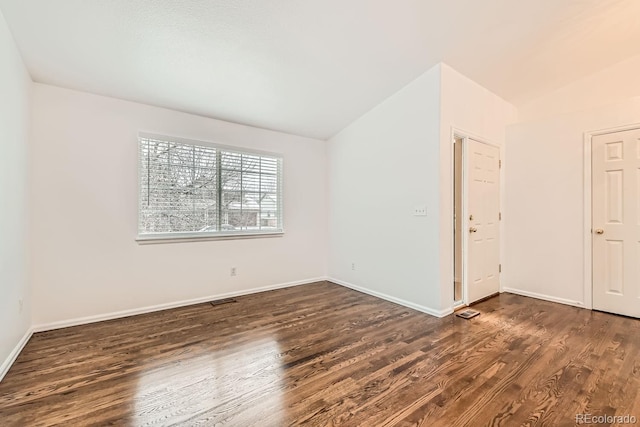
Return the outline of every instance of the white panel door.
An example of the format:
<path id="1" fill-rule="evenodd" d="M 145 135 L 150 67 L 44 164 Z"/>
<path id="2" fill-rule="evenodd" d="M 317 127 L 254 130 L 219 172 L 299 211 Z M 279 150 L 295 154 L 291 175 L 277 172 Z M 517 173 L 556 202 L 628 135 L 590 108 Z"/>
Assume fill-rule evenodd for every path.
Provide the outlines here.
<path id="1" fill-rule="evenodd" d="M 499 244 L 499 219 L 500 194 L 499 148 L 469 139 L 467 146 L 467 203 L 468 223 L 466 288 L 468 304 L 498 292 L 500 287 L 499 278 L 500 249 Z"/>
<path id="2" fill-rule="evenodd" d="M 632 130 L 596 136 L 592 138 L 592 222 L 593 244 L 593 308 L 599 310 L 640 318 L 640 129 Z"/>

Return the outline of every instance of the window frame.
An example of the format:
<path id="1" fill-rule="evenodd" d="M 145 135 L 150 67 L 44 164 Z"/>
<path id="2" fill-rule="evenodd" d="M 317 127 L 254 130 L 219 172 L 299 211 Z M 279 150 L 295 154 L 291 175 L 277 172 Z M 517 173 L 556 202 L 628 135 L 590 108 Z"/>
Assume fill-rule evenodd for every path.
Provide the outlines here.
<path id="1" fill-rule="evenodd" d="M 191 139 L 145 132 L 138 132 L 136 143 L 137 154 L 136 159 L 137 178 L 136 197 L 137 206 L 136 229 L 136 240 L 139 244 L 172 243 L 195 241 L 224 240 L 281 237 L 285 234 L 284 201 L 284 155 L 277 153 L 221 144 L 216 142 Z M 140 233 L 141 197 L 142 182 L 141 169 L 141 154 L 140 145 L 143 139 L 151 139 L 188 145 L 202 146 L 216 149 L 216 152 L 227 151 L 232 153 L 256 156 L 268 156 L 278 160 L 279 172 L 276 176 L 278 200 L 278 211 L 280 215 L 280 228 L 272 231 L 252 230 L 235 230 L 203 232 L 172 232 L 150 233 Z M 216 174 L 220 173 L 216 167 Z"/>

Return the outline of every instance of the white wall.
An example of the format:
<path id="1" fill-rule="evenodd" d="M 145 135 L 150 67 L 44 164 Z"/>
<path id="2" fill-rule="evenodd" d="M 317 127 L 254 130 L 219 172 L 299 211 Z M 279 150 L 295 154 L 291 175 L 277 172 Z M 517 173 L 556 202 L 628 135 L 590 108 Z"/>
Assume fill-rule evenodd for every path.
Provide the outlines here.
<path id="1" fill-rule="evenodd" d="M 32 224 L 34 323 L 38 325 L 227 293 L 238 293 L 261 287 L 300 281 L 309 281 L 325 276 L 326 232 L 326 157 L 325 142 L 243 126 L 173 111 L 39 84 L 34 84 L 31 167 L 33 219 Z M 285 237 L 146 245 L 135 243 L 137 224 L 137 131 L 144 131 L 280 153 L 284 154 Z M 237 267 L 238 276 L 230 277 L 231 266 Z"/>
<path id="2" fill-rule="evenodd" d="M 508 267 L 503 277 L 507 287 L 519 292 L 580 306 L 588 302 L 588 294 L 585 290 L 584 263 L 584 230 L 585 226 L 583 189 L 584 155 L 584 132 L 640 123 L 640 97 L 634 97 L 622 102 L 511 126 L 507 130 L 507 153 L 508 167 L 506 171 L 507 189 L 506 246 L 505 263 Z"/>
<path id="3" fill-rule="evenodd" d="M 506 209 L 506 248 L 503 281 L 507 290 L 580 306 L 590 306 L 590 284 L 585 284 L 584 263 L 585 240 L 584 189 L 584 132 L 640 123 L 640 81 L 637 77 L 640 59 L 638 55 L 579 80 L 519 107 L 519 117 L 521 122 L 507 128 Z"/>
<path id="4" fill-rule="evenodd" d="M 27 166 L 31 81 L 3 17 L 0 12 L 0 215 L 0 380 L 12 357 L 12 353 L 30 327 L 31 321 L 31 298 L 28 280 L 28 253 Z M 23 306 L 20 310 L 19 300 L 23 300 Z"/>
<path id="5" fill-rule="evenodd" d="M 454 275 L 453 266 L 453 155 L 452 130 L 460 131 L 467 136 L 473 136 L 491 144 L 498 145 L 501 149 L 501 157 L 504 158 L 505 130 L 507 125 L 516 121 L 517 111 L 515 107 L 504 100 L 447 65 L 442 63 L 441 82 L 441 114 L 440 137 L 440 243 L 440 263 L 441 307 L 451 307 L 454 299 L 453 292 Z M 501 248 L 504 255 L 506 242 L 502 232 L 501 239 Z M 501 183 L 504 204 L 504 168 Z M 508 162 L 504 162 L 506 168 Z"/>
<path id="6" fill-rule="evenodd" d="M 439 181 L 440 67 L 436 66 L 357 120 L 329 141 L 329 277 L 374 293 L 401 300 L 426 311 L 439 312 L 440 308 L 438 227 L 439 223 Z M 413 216 L 414 207 L 427 206 L 428 217 Z"/>
<path id="7" fill-rule="evenodd" d="M 585 77 L 518 107 L 519 119 L 524 122 L 529 122 L 577 111 L 588 111 L 602 106 L 622 102 L 636 96 L 640 96 L 640 80 L 637 73 L 640 68 L 640 55 L 636 55 L 591 75 Z"/>

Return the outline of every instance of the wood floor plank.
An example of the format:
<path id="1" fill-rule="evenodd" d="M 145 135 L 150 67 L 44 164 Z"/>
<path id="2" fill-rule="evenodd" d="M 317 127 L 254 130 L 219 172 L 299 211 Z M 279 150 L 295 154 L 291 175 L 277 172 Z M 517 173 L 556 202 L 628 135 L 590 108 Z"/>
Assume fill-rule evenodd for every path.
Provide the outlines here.
<path id="1" fill-rule="evenodd" d="M 575 425 L 575 414 L 640 416 L 640 321 L 503 293 L 473 307 L 482 313 L 470 321 L 451 316 L 440 319 L 327 282 L 318 283 L 239 297 L 236 302 L 218 305 L 201 304 L 137 316 L 35 334 L 0 385 L 0 426 L 173 426 L 298 426 L 447 426 Z"/>

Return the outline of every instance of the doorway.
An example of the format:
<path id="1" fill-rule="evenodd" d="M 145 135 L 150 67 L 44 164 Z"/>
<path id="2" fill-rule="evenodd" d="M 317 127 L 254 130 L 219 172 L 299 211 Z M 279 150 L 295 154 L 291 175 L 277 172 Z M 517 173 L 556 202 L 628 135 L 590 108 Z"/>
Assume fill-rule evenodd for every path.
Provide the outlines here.
<path id="1" fill-rule="evenodd" d="M 454 252 L 453 256 L 454 272 L 454 306 L 467 305 L 490 296 L 499 292 L 500 286 L 500 213 L 500 148 L 460 134 L 455 134 L 453 140 L 453 218 Z"/>
<path id="2" fill-rule="evenodd" d="M 614 132 L 593 135 L 591 141 L 591 187 L 592 203 L 591 207 L 592 295 L 594 309 L 633 317 L 640 318 L 640 248 L 640 127 Z"/>

